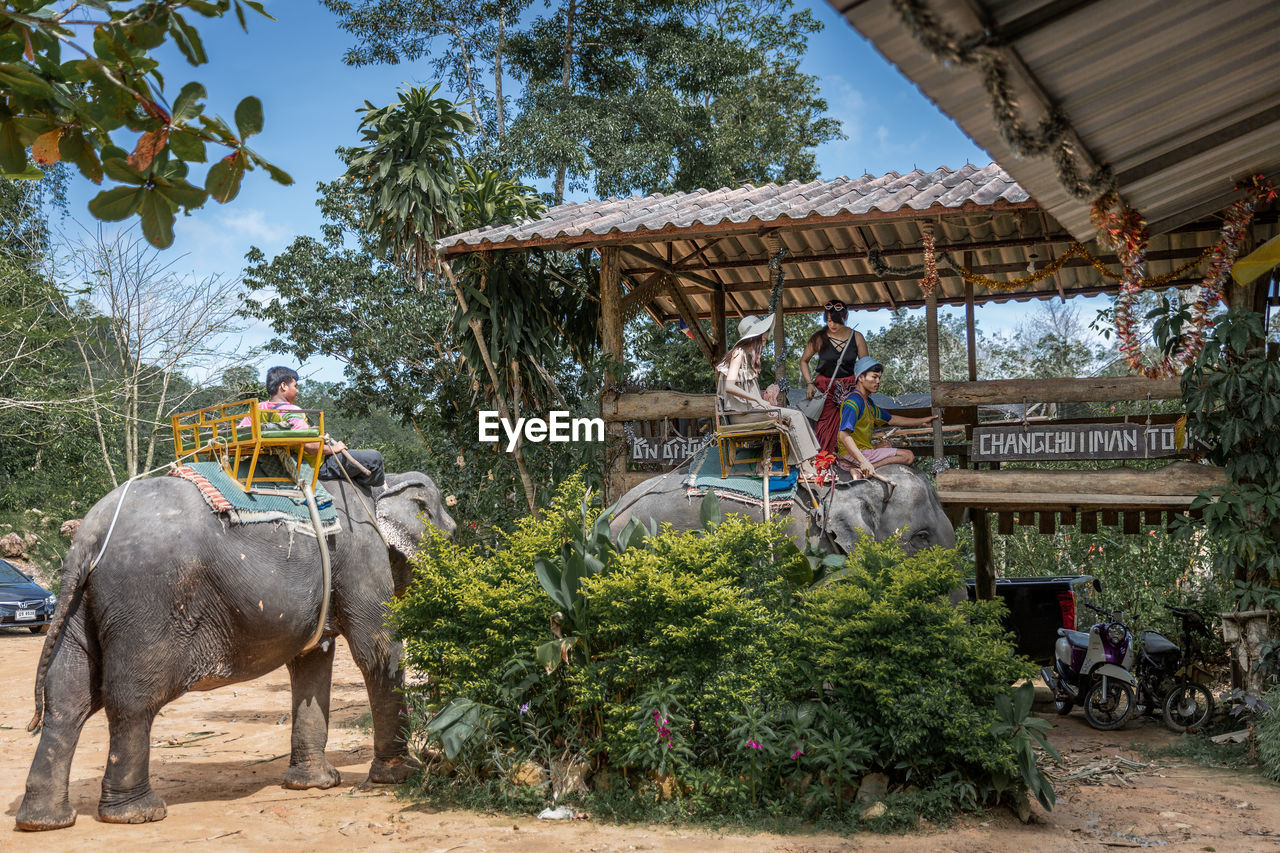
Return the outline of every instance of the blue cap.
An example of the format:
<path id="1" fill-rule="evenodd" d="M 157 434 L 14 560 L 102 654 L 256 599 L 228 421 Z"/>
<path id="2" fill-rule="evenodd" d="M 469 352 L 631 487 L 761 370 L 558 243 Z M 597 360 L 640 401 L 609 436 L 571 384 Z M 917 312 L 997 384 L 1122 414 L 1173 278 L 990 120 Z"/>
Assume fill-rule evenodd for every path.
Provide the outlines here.
<path id="1" fill-rule="evenodd" d="M 877 360 L 870 356 L 862 356 L 855 362 L 853 375 L 856 379 L 866 372 L 874 370 L 883 372 L 883 365 Z"/>

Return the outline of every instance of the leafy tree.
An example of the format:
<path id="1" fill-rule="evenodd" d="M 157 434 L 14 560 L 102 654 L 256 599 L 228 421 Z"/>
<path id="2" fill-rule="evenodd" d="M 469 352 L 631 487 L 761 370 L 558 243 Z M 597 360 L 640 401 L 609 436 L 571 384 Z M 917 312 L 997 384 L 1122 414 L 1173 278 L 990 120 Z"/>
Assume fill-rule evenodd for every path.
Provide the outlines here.
<path id="1" fill-rule="evenodd" d="M 190 81 L 168 102 L 156 52 L 169 39 L 192 67 L 208 61 L 199 32 L 187 17 L 220 18 L 233 10 L 242 27 L 247 27 L 245 8 L 270 18 L 259 0 L 86 0 L 68 5 L 51 0 L 5 0 L 0 6 L 0 174 L 12 178 L 39 178 L 42 167 L 69 160 L 95 185 L 107 178 L 120 186 L 102 191 L 89 204 L 90 213 L 101 220 L 120 221 L 138 214 L 146 240 L 159 248 L 170 246 L 177 212 L 200 208 L 209 197 L 224 203 L 237 196 L 244 173 L 260 165 L 279 184 L 291 184 L 293 179 L 248 147 L 247 140 L 263 128 L 262 104 L 255 96 L 243 99 L 234 111 L 235 130 L 221 117 L 205 115 L 205 86 Z M 189 163 L 206 163 L 210 145 L 230 150 L 209 169 L 202 188 L 188 182 Z M 131 153 L 116 145 L 113 133 L 139 133 Z"/>
<path id="2" fill-rule="evenodd" d="M 838 122 L 828 117 L 814 78 L 798 71 L 808 36 L 821 26 L 807 10 L 793 13 L 791 0 L 562 0 L 542 15 L 522 15 L 528 0 L 466 4 L 442 0 L 421 5 L 392 0 L 323 0 L 358 41 L 345 59 L 352 64 L 430 59 L 457 90 L 467 95 L 475 125 L 477 162 L 512 168 L 518 175 L 553 178 L 552 201 L 560 203 L 568 189 L 591 189 L 598 195 L 681 190 L 775 180 L 812 179 L 816 174 L 813 147 L 840 135 Z M 523 85 L 514 117 L 510 117 L 501 87 L 504 68 Z"/>

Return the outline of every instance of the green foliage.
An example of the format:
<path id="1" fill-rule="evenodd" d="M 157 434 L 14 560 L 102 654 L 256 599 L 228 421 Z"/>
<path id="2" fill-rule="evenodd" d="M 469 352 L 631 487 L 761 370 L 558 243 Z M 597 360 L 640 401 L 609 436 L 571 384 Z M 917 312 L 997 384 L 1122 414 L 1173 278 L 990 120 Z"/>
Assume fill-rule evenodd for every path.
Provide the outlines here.
<path id="1" fill-rule="evenodd" d="M 1261 716 L 1254 727 L 1254 733 L 1256 738 L 1259 762 L 1264 774 L 1273 781 L 1280 782 L 1280 709 L 1280 688 L 1274 688 L 1262 697 L 1270 709 Z"/>
<path id="2" fill-rule="evenodd" d="M 120 185 L 100 192 L 88 205 L 94 217 L 115 222 L 138 214 L 146 240 L 160 249 L 171 245 L 176 212 L 200 208 L 209 196 L 224 204 L 236 196 L 244 173 L 260 165 L 277 182 L 288 186 L 293 179 L 248 147 L 247 140 L 263 128 L 262 106 L 255 96 L 244 98 L 236 108 L 234 131 L 221 117 L 205 115 L 206 88 L 196 81 L 183 86 L 167 110 L 164 105 L 165 83 L 156 54 L 168 38 L 192 67 L 208 62 L 200 34 L 187 17 L 220 18 L 233 10 L 241 26 L 246 27 L 245 8 L 270 18 L 259 0 L 175 0 L 163 3 L 102 0 L 67 6 L 50 0 L 6 1 L 0 9 L 0 89 L 5 101 L 0 116 L 0 174 L 12 178 L 40 178 L 41 169 L 63 160 L 74 163 L 84 177 L 99 185 L 105 177 Z M 209 169 L 203 189 L 187 181 L 189 163 L 206 163 L 208 144 L 231 149 Z M 132 153 L 115 145 L 112 133 L 140 133 Z M 93 39 L 90 47 L 77 42 L 77 27 Z"/>
<path id="3" fill-rule="evenodd" d="M 1009 685 L 1028 674 L 1028 665 L 1014 657 L 999 624 L 1002 606 L 994 603 L 951 605 L 947 597 L 959 582 L 952 552 L 936 549 L 906 558 L 897 544 L 864 543 L 841 568 L 794 548 L 778 524 L 758 524 L 708 508 L 708 529 L 700 533 L 631 529 L 610 542 L 603 516 L 589 504 L 580 478 L 564 482 L 546 515 L 522 521 L 501 548 L 485 554 L 435 537 L 414 561 L 415 583 L 392 608 L 410 665 L 429 676 L 414 700 L 413 738 L 420 743 L 437 742 L 453 760 L 454 796 L 511 806 L 541 806 L 546 797 L 513 796 L 512 769 L 528 758 L 552 770 L 567 760 L 590 767 L 598 777 L 590 808 L 599 813 L 636 816 L 637 802 L 677 799 L 661 813 L 696 819 L 743 819 L 766 814 L 844 823 L 860 820 L 847 795 L 868 771 L 885 772 L 892 782 L 883 828 L 902 826 L 923 809 L 932 815 L 1032 793 L 1051 807 L 1053 792 L 1035 762 L 1045 726 L 1030 716 L 1026 692 L 1013 693 Z M 550 645 L 557 653 L 535 664 L 535 650 Z M 814 583 L 814 557 L 823 575 Z"/>
<path id="4" fill-rule="evenodd" d="M 1127 536 L 1110 527 L 1088 535 L 1063 527 L 1052 535 L 1041 534 L 1032 529 L 1017 527 L 1009 534 L 992 538 L 1001 576 L 1050 576 L 1066 574 L 1090 574 L 1101 581 L 1103 602 L 1109 607 L 1123 612 L 1136 628 L 1157 630 L 1176 640 L 1180 625 L 1164 605 L 1189 607 L 1212 615 L 1230 608 L 1231 582 L 1212 569 L 1222 546 L 1204 535 L 1190 538 L 1172 534 L 1163 527 L 1144 527 L 1139 535 Z M 1198 648 L 1214 657 L 1224 652 L 1219 634 Z"/>
<path id="5" fill-rule="evenodd" d="M 1211 446 L 1210 460 L 1225 466 L 1229 482 L 1225 487 L 1201 493 L 1191 507 L 1204 510 L 1199 524 L 1210 539 L 1222 545 L 1217 566 L 1222 576 L 1236 581 L 1241 607 L 1276 608 L 1275 590 L 1280 586 L 1280 478 L 1276 477 L 1276 461 L 1280 456 L 1280 363 L 1275 347 L 1267 348 L 1263 318 L 1260 314 L 1231 310 L 1218 319 L 1200 356 L 1183 374 L 1182 387 L 1187 413 L 1187 434 L 1190 439 L 1202 439 Z"/>
<path id="6" fill-rule="evenodd" d="M 358 42 L 345 59 L 354 65 L 427 59 L 467 101 L 479 131 L 470 143 L 475 160 L 530 177 L 554 176 L 554 202 L 562 202 L 566 189 L 592 189 L 596 195 L 682 191 L 752 182 L 811 180 L 816 176 L 815 147 L 840 136 L 839 123 L 828 115 L 815 78 L 799 70 L 808 37 L 822 26 L 808 10 L 794 11 L 790 0 L 704 2 L 700 0 L 572 0 L 530 14 L 527 1 L 473 4 L 446 2 L 405 6 L 395 0 L 323 0 Z M 515 109 L 501 93 L 504 72 L 521 82 L 521 95 Z"/>

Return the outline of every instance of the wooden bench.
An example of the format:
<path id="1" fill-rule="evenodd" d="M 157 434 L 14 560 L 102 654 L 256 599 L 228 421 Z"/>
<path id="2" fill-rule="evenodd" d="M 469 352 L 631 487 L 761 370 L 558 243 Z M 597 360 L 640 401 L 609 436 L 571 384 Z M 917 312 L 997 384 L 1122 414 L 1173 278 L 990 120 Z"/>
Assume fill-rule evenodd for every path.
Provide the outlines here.
<path id="1" fill-rule="evenodd" d="M 324 416 L 321 410 L 299 410 L 313 426 L 307 429 L 273 428 L 273 422 L 266 419 L 257 399 L 253 398 L 173 415 L 171 419 L 176 457 L 181 461 L 215 461 L 247 491 L 253 490 L 254 483 L 296 486 L 293 476 L 263 474 L 257 469 L 263 453 L 278 454 L 286 461 L 286 469 L 298 470 L 304 462 L 311 465 L 311 489 L 315 489 L 323 454 Z M 313 442 L 316 446 L 314 452 L 306 449 Z"/>

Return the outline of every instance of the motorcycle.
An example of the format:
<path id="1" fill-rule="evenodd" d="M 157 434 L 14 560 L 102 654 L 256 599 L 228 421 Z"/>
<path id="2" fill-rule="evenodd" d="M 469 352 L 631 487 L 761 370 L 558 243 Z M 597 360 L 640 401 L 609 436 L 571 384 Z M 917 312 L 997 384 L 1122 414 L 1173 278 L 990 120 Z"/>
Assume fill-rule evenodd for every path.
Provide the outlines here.
<path id="1" fill-rule="evenodd" d="M 1104 618 L 1086 633 L 1059 628 L 1053 669 L 1042 668 L 1041 677 L 1054 693 L 1054 708 L 1060 714 L 1067 714 L 1077 702 L 1082 706 L 1087 721 L 1095 728 L 1109 730 L 1122 727 L 1133 713 L 1150 715 L 1161 709 L 1166 726 L 1176 732 L 1196 731 L 1211 719 L 1215 702 L 1209 688 L 1194 678 L 1195 634 L 1209 636 L 1204 617 L 1193 610 L 1165 605 L 1182 623 L 1182 648 L 1155 630 L 1143 630 L 1135 640 L 1121 614 L 1085 604 Z"/>
<path id="2" fill-rule="evenodd" d="M 1103 620 L 1093 625 L 1087 633 L 1064 628 L 1058 630 L 1053 666 L 1042 668 L 1041 677 L 1054 695 L 1054 708 L 1058 714 L 1065 715 L 1078 703 L 1090 725 L 1101 730 L 1121 728 L 1135 710 L 1139 685 L 1132 672 L 1135 655 L 1133 637 L 1121 614 L 1103 609 L 1085 602 L 1085 606 L 1101 615 Z"/>
<path id="3" fill-rule="evenodd" d="M 1211 689 L 1194 678 L 1196 634 L 1208 638 L 1209 630 L 1203 615 L 1192 609 L 1163 605 L 1181 621 L 1181 648 L 1156 631 L 1143 631 L 1139 636 L 1140 649 L 1137 676 L 1140 688 L 1139 709 L 1150 715 L 1161 709 L 1166 726 L 1176 732 L 1196 731 L 1205 725 L 1213 715 L 1214 701 Z"/>

